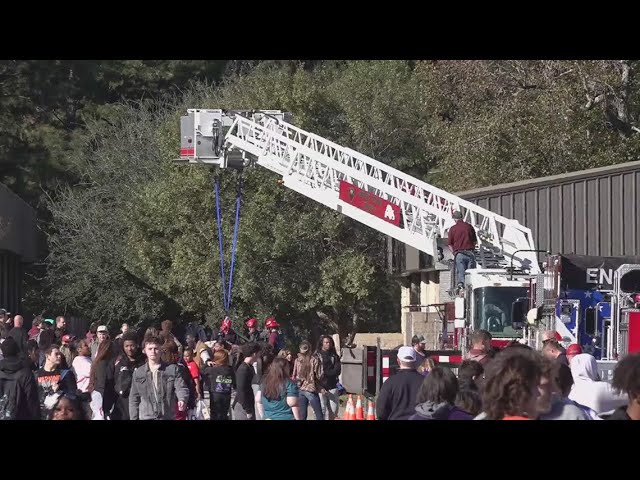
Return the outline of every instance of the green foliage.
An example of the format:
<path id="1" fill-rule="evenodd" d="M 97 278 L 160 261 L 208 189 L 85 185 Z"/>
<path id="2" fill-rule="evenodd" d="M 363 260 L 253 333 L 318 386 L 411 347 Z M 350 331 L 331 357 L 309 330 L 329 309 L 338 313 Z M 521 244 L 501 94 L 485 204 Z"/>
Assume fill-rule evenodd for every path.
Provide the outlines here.
<path id="1" fill-rule="evenodd" d="M 75 152 L 82 144 L 86 125 L 92 122 L 108 123 L 120 114 L 121 106 L 116 103 L 125 100 L 138 101 L 163 97 L 166 93 L 179 91 L 195 81 L 207 80 L 211 82 L 219 79 L 227 62 L 223 61 L 184 60 L 174 61 L 144 60 L 113 60 L 101 61 L 79 60 L 0 60 L 0 180 L 33 205 L 37 205 L 42 188 L 49 190 L 55 188 L 59 182 L 68 183 L 76 181 Z"/>
<path id="2" fill-rule="evenodd" d="M 194 77 L 210 77 L 209 65 L 192 62 L 113 61 L 72 67 L 85 70 L 80 83 L 66 80 L 70 62 L 55 64 L 50 79 L 43 76 L 41 66 L 19 61 L 20 75 L 0 78 L 22 91 L 35 91 L 33 85 L 46 85 L 41 96 L 56 107 L 43 118 L 33 106 L 32 97 L 3 99 L 6 109 L 0 113 L 0 126 L 10 131 L 8 118 L 29 111 L 22 121 L 38 125 L 37 129 L 14 128 L 0 152 L 19 151 L 16 145 L 37 146 L 79 182 L 52 195 L 49 205 L 54 219 L 48 277 L 54 300 L 96 320 L 118 322 L 124 318 L 135 321 L 167 315 L 205 316 L 211 323 L 223 316 L 218 248 L 210 170 L 171 165 L 179 144 L 178 119 L 186 108 L 252 108 L 281 109 L 293 112 L 295 124 L 451 191 L 456 191 L 637 159 L 639 98 L 636 61 L 429 61 L 235 62 L 220 86 L 196 85 L 168 99 L 161 93 Z M 275 314 L 294 337 L 333 331 L 398 329 L 399 287 L 386 270 L 386 239 L 371 229 L 278 185 L 272 173 L 259 169 L 245 172 L 245 188 L 234 285 L 234 313 L 237 318 Z M 232 172 L 221 172 L 224 241 L 227 253 L 231 248 L 236 179 Z M 73 122 L 79 118 L 89 127 L 64 133 L 54 125 L 52 112 L 68 111 Z M 101 93 L 86 101 L 72 95 L 71 107 L 65 104 L 61 92 L 72 87 L 84 92 L 92 85 Z M 33 158 L 33 152 L 25 148 L 14 160 Z M 136 99 L 136 104 L 112 103 L 118 98 Z M 75 155 L 51 154 L 71 150 Z"/>
<path id="3" fill-rule="evenodd" d="M 454 191 L 619 163 L 637 158 L 638 148 L 638 133 L 632 128 L 638 117 L 637 86 L 633 73 L 638 64 L 625 62 L 498 61 L 453 62 L 421 62 L 416 69 L 416 75 L 423 86 L 427 101 L 429 137 L 433 140 L 430 146 L 437 160 L 437 172 L 431 172 L 431 181 Z M 632 73 L 625 79 L 623 69 L 628 67 Z"/>

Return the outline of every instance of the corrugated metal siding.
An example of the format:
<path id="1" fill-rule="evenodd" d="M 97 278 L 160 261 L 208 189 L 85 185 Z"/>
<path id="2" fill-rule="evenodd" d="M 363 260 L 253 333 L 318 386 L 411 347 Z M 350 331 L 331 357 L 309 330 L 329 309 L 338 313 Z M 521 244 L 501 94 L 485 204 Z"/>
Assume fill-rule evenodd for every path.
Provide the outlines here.
<path id="1" fill-rule="evenodd" d="M 557 176 L 547 179 L 532 180 L 529 186 L 512 184 L 482 189 L 477 192 L 462 192 L 459 196 L 504 216 L 515 219 L 532 229 L 537 247 L 557 253 L 603 256 L 640 255 L 640 224 L 638 220 L 638 193 L 640 189 L 640 165 L 635 161 L 632 168 L 624 171 L 617 165 L 617 172 L 609 173 L 604 169 L 594 170 L 593 176 L 589 178 L 589 170 L 578 175 Z"/>

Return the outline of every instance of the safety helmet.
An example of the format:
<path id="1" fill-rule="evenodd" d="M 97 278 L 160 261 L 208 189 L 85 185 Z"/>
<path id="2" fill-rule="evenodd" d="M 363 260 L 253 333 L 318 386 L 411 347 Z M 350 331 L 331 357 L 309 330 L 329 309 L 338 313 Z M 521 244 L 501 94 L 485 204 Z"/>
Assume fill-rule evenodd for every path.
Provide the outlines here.
<path id="1" fill-rule="evenodd" d="M 248 328 L 252 328 L 256 327 L 257 323 L 257 320 L 254 318 L 250 318 L 245 323 Z"/>
<path id="2" fill-rule="evenodd" d="M 280 326 L 279 325 L 275 319 L 274 317 L 270 317 L 266 319 L 265 326 L 268 329 L 277 328 Z"/>

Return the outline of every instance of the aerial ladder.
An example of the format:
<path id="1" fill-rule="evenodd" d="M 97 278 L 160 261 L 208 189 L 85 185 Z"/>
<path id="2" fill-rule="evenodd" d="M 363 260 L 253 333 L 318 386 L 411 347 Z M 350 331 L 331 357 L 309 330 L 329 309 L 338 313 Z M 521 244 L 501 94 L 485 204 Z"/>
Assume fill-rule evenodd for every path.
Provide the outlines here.
<path id="1" fill-rule="evenodd" d="M 540 271 L 531 230 L 513 219 L 509 219 L 404 173 L 370 157 L 292 125 L 289 114 L 276 110 L 189 109 L 181 119 L 181 137 L 180 162 L 226 168 L 264 167 L 281 177 L 281 184 L 435 258 L 453 260 L 446 242 L 448 229 L 456 222 L 452 217 L 453 211 L 461 211 L 464 220 L 475 228 L 478 239 L 478 270 L 495 286 L 496 280 L 486 275 L 510 275 L 512 282 L 514 273 L 537 275 Z M 455 327 L 464 327 L 459 318 Z M 468 316 L 468 307 L 462 307 Z M 466 274 L 473 275 L 473 269 Z"/>

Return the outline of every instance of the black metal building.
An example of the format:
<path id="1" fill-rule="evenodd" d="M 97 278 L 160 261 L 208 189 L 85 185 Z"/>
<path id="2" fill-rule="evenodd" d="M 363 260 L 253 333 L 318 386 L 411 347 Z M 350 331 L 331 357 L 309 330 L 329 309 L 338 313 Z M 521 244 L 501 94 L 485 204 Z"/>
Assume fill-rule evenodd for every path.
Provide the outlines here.
<path id="1" fill-rule="evenodd" d="M 34 210 L 4 185 L 0 183 L 0 307 L 8 310 L 13 313 L 20 313 L 23 294 L 22 288 L 23 284 L 24 264 L 35 260 L 37 253 L 37 241 L 36 218 Z"/>

